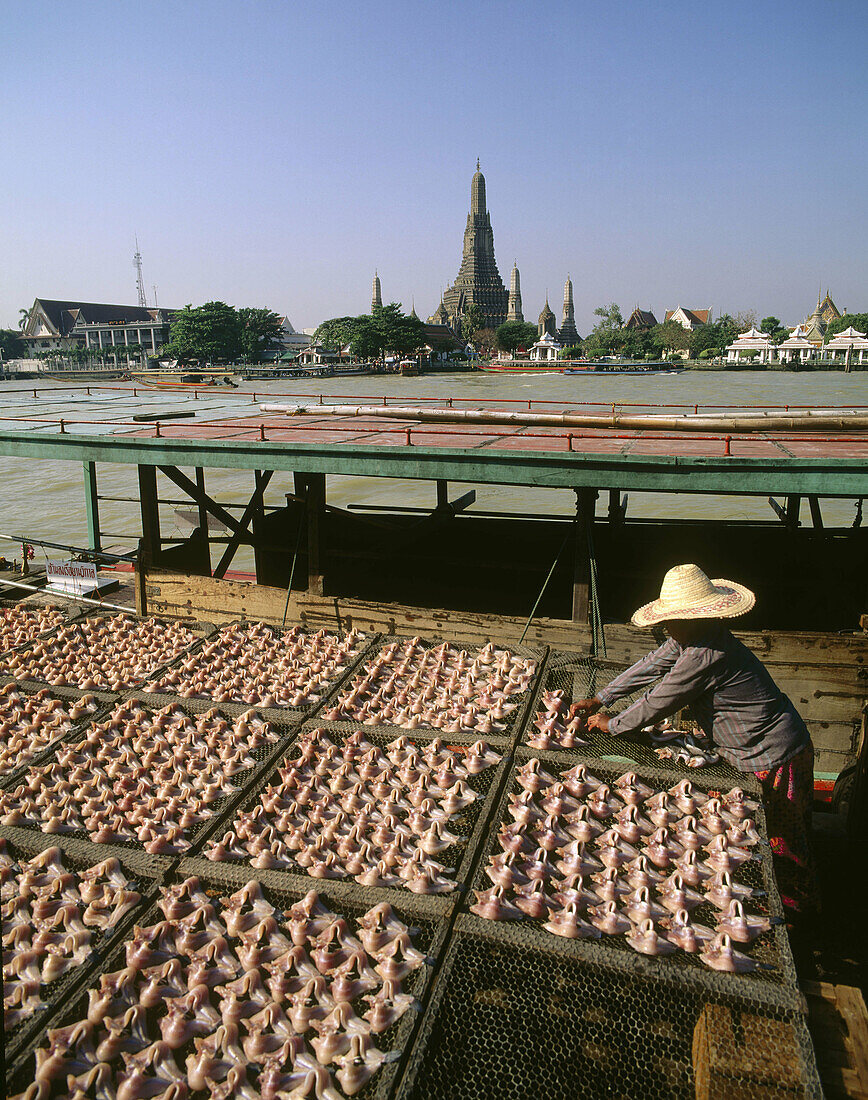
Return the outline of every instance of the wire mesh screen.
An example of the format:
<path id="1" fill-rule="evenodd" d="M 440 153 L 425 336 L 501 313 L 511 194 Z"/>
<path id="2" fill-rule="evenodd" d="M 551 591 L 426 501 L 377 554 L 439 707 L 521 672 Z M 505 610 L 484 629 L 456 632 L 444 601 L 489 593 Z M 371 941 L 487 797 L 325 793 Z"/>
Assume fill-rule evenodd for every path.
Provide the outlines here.
<path id="1" fill-rule="evenodd" d="M 500 942 L 459 931 L 453 937 L 398 1095 L 403 1100 L 526 1100 L 530 1097 L 566 1100 L 579 1096 L 650 1100 L 710 1098 L 822 1097 L 804 1016 L 786 1008 L 767 1008 L 758 1013 L 754 1004 L 717 990 L 659 980 L 640 969 L 610 968 L 591 962 Z"/>
<path id="2" fill-rule="evenodd" d="M 122 691 L 142 683 L 199 646 L 213 627 L 206 623 L 192 623 L 137 617 L 132 614 L 123 613 L 111 616 L 87 615 L 60 626 L 45 639 L 0 658 L 0 671 L 20 681 L 50 686 L 69 686 L 107 691 Z"/>
<path id="3" fill-rule="evenodd" d="M 177 662 L 152 677 L 145 686 L 149 692 L 207 699 L 220 703 L 244 704 L 267 709 L 289 709 L 307 713 L 321 701 L 369 646 L 371 640 L 353 630 L 341 637 L 322 631 L 306 635 L 298 626 L 284 631 L 261 622 L 241 622 L 223 625 L 190 659 Z"/>
<path id="4" fill-rule="evenodd" d="M 498 647 L 491 643 L 468 650 L 458 644 L 395 636 L 380 638 L 380 651 L 363 662 L 346 686 L 319 716 L 326 721 L 348 721 L 375 727 L 381 725 L 406 731 L 433 730 L 442 734 L 473 733 L 476 737 L 509 736 L 520 727 L 531 699 L 544 654 L 524 646 Z"/>
<path id="5" fill-rule="evenodd" d="M 431 912 L 426 900 L 409 896 L 373 913 L 362 901 L 326 884 L 314 896 L 303 887 L 261 885 L 251 878 L 239 889 L 202 874 L 162 888 L 162 899 L 139 919 L 139 928 L 105 960 L 101 976 L 88 982 L 52 1020 L 53 1033 L 37 1036 L 11 1068 L 9 1095 L 21 1094 L 35 1078 L 55 1100 L 68 1094 L 67 1076 L 88 1087 L 88 1050 L 100 1051 L 100 1086 L 108 1096 L 140 1070 L 146 1096 L 183 1081 L 182 1096 L 356 1096 L 363 1100 L 389 1096 L 403 1054 L 418 1023 L 418 1013 L 431 980 L 433 959 L 442 952 L 449 923 Z M 94 1002 L 106 1004 L 102 1020 L 75 1033 L 68 1026 L 94 1015 Z M 51 1077 L 45 1054 L 51 1047 L 61 1064 Z"/>
<path id="6" fill-rule="evenodd" d="M 203 715 L 176 701 L 160 711 L 150 710 L 134 697 L 125 700 L 73 738 L 59 744 L 40 760 L 21 771 L 0 795 L 0 823 L 163 855 L 177 856 L 189 850 L 196 840 L 227 813 L 256 777 L 261 764 L 293 735 L 290 728 L 261 720 L 255 713 L 233 719 L 215 708 Z"/>
<path id="7" fill-rule="evenodd" d="M 149 893 L 168 868 L 169 860 L 114 850 L 106 853 L 96 846 L 66 838 L 61 847 L 53 843 L 53 839 L 6 826 L 0 832 L 0 875 L 2 898 L 4 1019 L 7 1060 L 14 1056 L 65 998 L 84 973 L 97 965 L 101 952 L 147 907 Z"/>
<path id="8" fill-rule="evenodd" d="M 479 844 L 507 764 L 505 740 L 497 746 L 457 734 L 444 740 L 430 734 L 400 735 L 396 738 L 381 729 L 340 724 L 321 726 L 313 719 L 303 726 L 299 737 L 260 779 L 229 823 L 229 831 L 209 830 L 209 843 L 196 849 L 216 864 L 246 864 L 253 868 L 425 894 L 450 894 L 465 880 Z"/>
<path id="9" fill-rule="evenodd" d="M 567 720 L 570 704 L 578 700 L 592 697 L 626 667 L 617 663 L 569 653 L 550 653 L 533 705 L 534 712 L 527 726 L 522 742 L 538 749 L 552 748 L 575 752 L 577 756 L 614 758 L 628 764 L 670 767 L 686 776 L 699 771 L 717 782 L 743 783 L 744 775 L 721 758 L 717 759 L 710 745 L 703 754 L 691 754 L 692 765 L 704 760 L 710 761 L 697 767 L 660 758 L 649 735 L 644 732 L 615 735 L 584 729 L 584 722 L 576 732 L 574 741 L 556 732 L 549 738 L 540 739 L 540 733 L 545 734 L 548 706 L 545 697 L 550 693 L 562 693 L 561 714 Z M 642 691 L 637 691 L 619 700 L 605 710 L 612 714 L 620 713 L 641 697 Z M 694 737 L 699 737 L 695 722 L 685 714 L 679 714 L 673 723 L 680 729 Z"/>
<path id="10" fill-rule="evenodd" d="M 786 934 L 761 802 L 747 799 L 756 842 L 740 851 L 723 874 L 716 865 L 714 836 L 706 832 L 694 847 L 677 826 L 692 817 L 687 829 L 703 829 L 702 809 L 717 792 L 702 772 L 689 780 L 697 804 L 695 816 L 682 813 L 677 796 L 665 797 L 672 810 L 670 828 L 659 834 L 651 807 L 678 779 L 671 772 L 645 767 L 631 774 L 603 758 L 580 761 L 587 792 L 576 787 L 576 756 L 566 753 L 536 753 L 518 748 L 511 780 L 505 787 L 478 865 L 470 904 L 491 927 L 491 934 L 512 943 L 548 947 L 560 939 L 569 949 L 592 953 L 604 949 L 629 957 L 647 951 L 655 968 L 697 974 L 710 985 L 743 987 L 760 1000 L 796 1004 L 795 971 Z M 734 950 L 730 972 L 715 969 L 727 963 L 714 955 L 715 946 Z M 635 826 L 630 842 L 614 832 L 623 824 Z M 606 805 L 586 810 L 601 793 Z M 650 936 L 647 945 L 637 937 L 643 926 Z M 631 808 L 628 798 L 646 799 Z M 576 929 L 558 922 L 573 919 Z M 721 850 L 735 856 L 728 842 Z"/>

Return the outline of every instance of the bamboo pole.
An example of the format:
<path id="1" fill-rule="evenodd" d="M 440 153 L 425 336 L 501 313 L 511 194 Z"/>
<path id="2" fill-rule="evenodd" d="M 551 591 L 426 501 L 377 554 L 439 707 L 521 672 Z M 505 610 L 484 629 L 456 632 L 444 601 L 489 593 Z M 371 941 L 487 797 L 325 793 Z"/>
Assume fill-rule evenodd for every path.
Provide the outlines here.
<path id="1" fill-rule="evenodd" d="M 292 416 L 380 418 L 424 423 L 509 425 L 517 427 L 554 427 L 596 429 L 619 429 L 657 431 L 692 431 L 744 433 L 789 430 L 840 430 L 861 431 L 868 430 L 868 413 L 856 412 L 838 415 L 812 411 L 793 415 L 785 413 L 746 412 L 733 416 L 646 414 L 621 414 L 616 411 L 608 414 L 510 412 L 505 410 L 472 409 L 465 410 L 391 406 L 337 405 L 286 405 L 262 404 L 259 409 L 264 412 L 280 412 Z"/>

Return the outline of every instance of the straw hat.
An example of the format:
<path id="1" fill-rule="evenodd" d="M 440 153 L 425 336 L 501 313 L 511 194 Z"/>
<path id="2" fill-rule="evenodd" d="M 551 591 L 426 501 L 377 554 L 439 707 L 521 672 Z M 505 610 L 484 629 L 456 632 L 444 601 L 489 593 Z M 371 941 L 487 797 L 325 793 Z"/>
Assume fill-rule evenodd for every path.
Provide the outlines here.
<path id="1" fill-rule="evenodd" d="M 732 618 L 745 614 L 755 605 L 755 595 L 749 589 L 732 581 L 723 579 L 711 580 L 695 563 L 672 567 L 664 577 L 659 598 L 639 608 L 632 617 L 632 622 L 638 626 L 647 627 L 668 620 Z"/>

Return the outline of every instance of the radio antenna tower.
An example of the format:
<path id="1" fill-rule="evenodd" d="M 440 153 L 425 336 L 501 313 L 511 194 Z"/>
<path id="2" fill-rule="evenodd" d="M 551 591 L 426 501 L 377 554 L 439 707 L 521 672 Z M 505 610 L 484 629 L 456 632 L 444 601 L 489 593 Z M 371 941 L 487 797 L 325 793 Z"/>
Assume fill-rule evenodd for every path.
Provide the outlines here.
<path id="1" fill-rule="evenodd" d="M 138 301 L 140 307 L 146 308 L 147 304 L 144 286 L 142 266 L 142 259 L 136 236 L 135 241 L 136 248 L 133 260 L 137 275 L 136 282 Z"/>

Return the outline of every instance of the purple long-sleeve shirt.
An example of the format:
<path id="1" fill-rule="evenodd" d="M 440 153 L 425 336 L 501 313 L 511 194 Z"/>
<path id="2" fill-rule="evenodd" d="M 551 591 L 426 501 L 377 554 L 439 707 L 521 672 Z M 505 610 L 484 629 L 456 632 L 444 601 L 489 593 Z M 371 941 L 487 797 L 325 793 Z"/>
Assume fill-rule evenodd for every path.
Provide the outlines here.
<path id="1" fill-rule="evenodd" d="M 671 639 L 618 676 L 597 694 L 604 706 L 653 683 L 638 701 L 610 720 L 609 728 L 614 734 L 630 732 L 667 717 L 689 704 L 692 716 L 723 757 L 740 771 L 760 771 L 778 767 L 801 751 L 810 741 L 808 730 L 789 698 L 778 689 L 762 662 L 723 626 L 712 622 L 699 638 L 684 647 Z"/>

